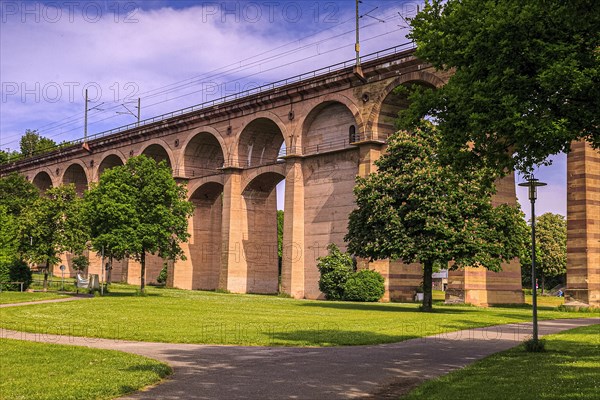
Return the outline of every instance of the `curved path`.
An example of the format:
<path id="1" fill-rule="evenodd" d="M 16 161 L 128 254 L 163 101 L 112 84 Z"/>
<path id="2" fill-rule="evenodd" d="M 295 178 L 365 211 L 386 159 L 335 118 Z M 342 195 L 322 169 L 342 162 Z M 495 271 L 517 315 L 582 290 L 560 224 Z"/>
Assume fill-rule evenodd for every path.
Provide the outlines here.
<path id="1" fill-rule="evenodd" d="M 514 347 L 531 335 L 531 323 L 521 323 L 460 331 L 384 345 L 319 348 L 257 347 L 201 345 L 137 342 L 28 333 L 0 329 L 1 337 L 118 350 L 138 354 L 166 362 L 173 367 L 174 375 L 159 385 L 123 398 L 126 399 L 320 399 L 342 399 L 359 398 L 394 399 L 426 380 L 448 373 L 494 353 Z M 599 318 L 539 321 L 540 336 L 578 327 L 599 324 Z"/>

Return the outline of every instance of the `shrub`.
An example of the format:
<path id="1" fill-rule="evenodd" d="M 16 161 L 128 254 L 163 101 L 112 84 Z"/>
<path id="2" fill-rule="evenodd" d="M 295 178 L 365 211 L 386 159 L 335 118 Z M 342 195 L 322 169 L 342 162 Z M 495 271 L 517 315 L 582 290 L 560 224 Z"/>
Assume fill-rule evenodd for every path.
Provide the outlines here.
<path id="1" fill-rule="evenodd" d="M 527 352 L 544 352 L 545 350 L 545 341 L 540 339 L 536 341 L 532 339 L 531 339 L 524 341 L 524 345 Z"/>
<path id="2" fill-rule="evenodd" d="M 319 288 L 325 295 L 326 299 L 331 300 L 339 300 L 343 299 L 345 283 L 353 272 L 353 260 L 349 255 L 341 252 L 335 244 L 328 245 L 329 254 L 327 256 L 319 257 L 317 267 L 320 271 Z"/>
<path id="3" fill-rule="evenodd" d="M 158 284 L 165 284 L 167 281 L 168 272 L 167 269 L 167 264 L 165 263 L 159 274 L 156 280 Z"/>
<path id="4" fill-rule="evenodd" d="M 10 261 L 0 261 L 0 288 L 3 290 L 13 290 L 17 291 L 21 289 L 19 284 L 10 284 L 7 282 L 24 282 L 23 290 L 26 290 L 30 285 L 32 281 L 32 275 L 31 270 L 26 262 L 19 260 L 14 260 Z"/>
<path id="5" fill-rule="evenodd" d="M 351 275 L 346 282 L 344 286 L 344 300 L 352 301 L 375 302 L 381 299 L 385 292 L 384 279 L 382 275 L 377 271 L 364 269 L 366 270 L 361 270 Z"/>

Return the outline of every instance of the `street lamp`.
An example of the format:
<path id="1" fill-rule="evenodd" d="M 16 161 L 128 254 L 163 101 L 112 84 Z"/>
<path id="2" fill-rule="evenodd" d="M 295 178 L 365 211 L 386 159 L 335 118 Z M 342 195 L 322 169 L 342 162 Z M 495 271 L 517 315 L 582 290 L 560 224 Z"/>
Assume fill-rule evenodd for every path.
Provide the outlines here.
<path id="1" fill-rule="evenodd" d="M 533 316 L 533 339 L 534 343 L 538 343 L 537 303 L 536 272 L 536 253 L 535 230 L 535 201 L 537 197 L 537 187 L 546 186 L 546 183 L 541 182 L 537 179 L 535 179 L 531 174 L 527 182 L 519 183 L 519 186 L 528 187 L 529 199 L 531 203 L 531 237 L 532 247 L 531 251 L 532 255 L 531 259 L 532 261 L 531 271 L 532 281 L 532 294 Z"/>

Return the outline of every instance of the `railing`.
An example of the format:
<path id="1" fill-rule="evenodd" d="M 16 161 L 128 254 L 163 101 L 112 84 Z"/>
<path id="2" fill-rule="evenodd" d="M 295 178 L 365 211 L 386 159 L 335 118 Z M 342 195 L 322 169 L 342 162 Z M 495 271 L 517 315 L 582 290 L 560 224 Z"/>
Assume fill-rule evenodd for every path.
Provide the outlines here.
<path id="1" fill-rule="evenodd" d="M 2 285 L 16 285 L 16 284 L 20 285 L 20 292 L 23 292 L 24 284 L 24 282 L 0 282 L 0 292 L 2 292 Z"/>
<path id="2" fill-rule="evenodd" d="M 319 69 L 267 84 L 212 100 L 189 107 L 163 114 L 134 123 L 129 124 L 87 136 L 87 141 L 94 140 L 113 135 L 132 129 L 150 125 L 154 123 L 164 121 L 172 118 L 178 116 L 207 109 L 211 107 L 276 89 L 291 84 L 301 82 L 331 73 L 343 70 L 347 68 L 352 67 L 356 64 L 356 60 L 352 59 Z M 413 41 L 376 52 L 365 55 L 360 58 L 361 63 L 375 60 L 392 55 L 404 52 L 415 48 Z M 55 148 L 68 148 L 73 146 L 82 144 L 86 138 L 80 138 L 72 141 L 64 142 Z M 21 158 L 9 160 L 9 162 L 17 161 Z M 32 157 L 41 156 L 41 154 L 30 156 Z"/>

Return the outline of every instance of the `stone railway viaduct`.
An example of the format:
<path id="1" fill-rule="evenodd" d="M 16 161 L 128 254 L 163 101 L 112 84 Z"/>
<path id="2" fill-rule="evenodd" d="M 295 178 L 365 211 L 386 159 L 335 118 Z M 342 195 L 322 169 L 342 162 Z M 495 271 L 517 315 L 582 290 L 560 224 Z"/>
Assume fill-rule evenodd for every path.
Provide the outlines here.
<path id="1" fill-rule="evenodd" d="M 184 247 L 187 260 L 169 264 L 169 286 L 189 289 L 221 289 L 242 293 L 275 293 L 280 289 L 296 298 L 319 299 L 317 258 L 326 254 L 327 245 L 334 242 L 343 248 L 348 216 L 354 206 L 353 189 L 356 176 L 365 176 L 375 170 L 374 161 L 385 151 L 386 139 L 394 130 L 394 119 L 400 109 L 406 106 L 406 99 L 394 94 L 393 89 L 400 85 L 413 84 L 439 87 L 447 82 L 449 74 L 435 70 L 415 57 L 412 49 L 397 47 L 362 58 L 361 72 L 348 62 L 222 99 L 214 104 L 205 104 L 93 136 L 86 142 L 0 167 L 0 175 L 16 171 L 24 175 L 42 191 L 52 186 L 73 183 L 81 193 L 108 168 L 124 164 L 129 157 L 144 154 L 169 164 L 176 179 L 187 184 L 190 199 L 196 207 L 189 224 L 191 239 Z M 585 303 L 600 305 L 600 154 L 582 143 L 575 143 L 568 159 L 568 295 Z M 450 272 L 447 299 L 483 305 L 522 302 L 519 262 L 512 261 L 499 273 L 473 268 Z M 377 269 L 386 277 L 386 300 L 410 300 L 421 281 L 421 267 L 387 260 L 370 263 L 360 261 L 359 266 Z M 281 275 L 278 266 L 276 210 L 276 184 L 285 179 L 283 251 Z M 114 263 L 111 279 L 137 283 L 140 276 L 139 264 L 131 260 Z M 499 182 L 495 203 L 516 203 L 514 176 L 510 175 Z M 149 256 L 147 262 L 147 278 L 150 282 L 156 279 L 164 261 L 157 257 Z M 99 260 L 95 258 L 89 271 L 96 274 L 101 268 Z M 63 260 L 70 268 L 70 257 L 66 255 Z"/>

